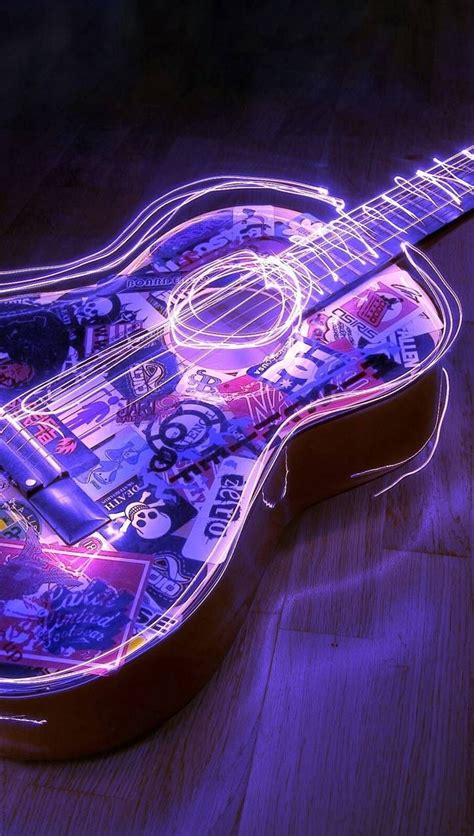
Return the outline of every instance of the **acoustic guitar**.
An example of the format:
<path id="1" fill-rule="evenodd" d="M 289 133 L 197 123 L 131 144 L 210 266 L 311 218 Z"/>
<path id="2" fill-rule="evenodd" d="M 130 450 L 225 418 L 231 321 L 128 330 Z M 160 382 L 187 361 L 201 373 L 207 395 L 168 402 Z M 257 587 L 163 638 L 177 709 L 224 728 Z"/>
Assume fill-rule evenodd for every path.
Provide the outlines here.
<path id="1" fill-rule="evenodd" d="M 250 177 L 215 177 L 178 188 L 147 206 L 106 248 L 71 262 L 0 273 L 0 754 L 25 759 L 77 757 L 106 750 L 147 732 L 182 707 L 212 675 L 240 627 L 285 524 L 305 507 L 401 467 L 400 474 L 430 455 L 446 408 L 447 379 L 439 364 L 460 330 L 461 314 L 457 297 L 416 243 L 470 209 L 474 202 L 474 146 L 407 179 L 397 176 L 393 188 L 349 212 L 324 189 L 291 181 Z"/>

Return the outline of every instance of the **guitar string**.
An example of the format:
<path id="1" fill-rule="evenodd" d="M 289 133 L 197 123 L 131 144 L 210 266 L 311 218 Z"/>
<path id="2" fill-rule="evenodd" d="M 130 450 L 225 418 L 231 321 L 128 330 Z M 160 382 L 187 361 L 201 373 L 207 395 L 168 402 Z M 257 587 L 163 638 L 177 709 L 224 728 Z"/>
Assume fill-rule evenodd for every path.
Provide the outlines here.
<path id="1" fill-rule="evenodd" d="M 438 206 L 430 213 L 425 214 L 425 218 L 439 211 L 440 207 Z M 328 273 L 328 276 L 320 277 L 318 281 L 322 281 L 330 275 Z M 74 388 L 76 384 L 74 382 L 70 387 Z M 450 205 L 448 204 L 452 202 L 451 201 L 447 201 L 445 205 Z M 156 355 L 158 356 L 154 359 L 158 359 L 160 355 Z M 167 381 L 165 380 L 162 385 L 164 385 Z M 134 348 L 134 352 L 138 349 Z M 90 394 L 89 392 L 88 396 L 90 399 Z M 419 219 L 417 219 L 417 224 L 419 221 Z M 338 269 L 342 269 L 342 265 L 341 267 Z M 109 419 L 112 416 L 108 416 Z M 161 388 L 161 386 L 157 388 Z M 391 238 L 393 237 L 392 235 Z M 69 374 L 69 369 L 68 372 Z M 116 379 L 115 377 L 114 380 Z"/>
<path id="2" fill-rule="evenodd" d="M 309 254 L 304 254 L 300 256 L 300 264 L 303 260 L 314 259 L 314 254 L 308 252 L 309 248 L 308 243 L 304 241 L 304 252 Z M 316 251 L 316 256 L 323 265 L 327 268 L 327 266 L 324 259 L 321 255 L 320 251 Z M 440 210 L 433 200 L 433 203 L 436 207 L 431 214 L 437 214 Z M 333 260 L 334 265 L 336 269 L 342 269 L 342 265 L 340 267 L 337 261 Z M 413 226 L 417 225 L 423 222 L 422 219 L 417 219 Z M 330 272 L 333 279 L 335 280 L 339 277 L 334 276 L 334 270 L 331 270 Z M 330 230 L 327 230 L 325 235 L 321 237 L 327 238 L 327 236 L 330 232 Z M 361 242 L 364 247 L 366 247 L 366 242 L 361 238 Z M 378 246 L 382 249 L 384 249 L 380 242 L 378 242 Z M 361 261 L 360 255 L 356 255 L 356 258 Z M 318 290 L 318 283 L 315 284 L 315 289 Z M 348 249 L 344 241 L 343 240 L 343 245 Z M 461 183 L 465 183 L 465 181 L 462 181 L 457 178 Z M 366 257 L 366 259 L 368 254 L 364 253 Z M 323 256 L 326 255 L 323 251 Z M 391 236 L 392 238 L 396 236 Z M 300 247 L 301 250 L 301 244 Z"/>
<path id="3" fill-rule="evenodd" d="M 318 290 L 318 284 L 322 282 L 326 279 L 331 277 L 331 273 L 328 272 L 327 274 L 318 277 L 315 283 L 315 287 L 316 293 Z M 349 259 L 348 261 L 342 263 L 338 268 L 340 271 L 352 263 L 353 259 Z M 424 220 L 439 211 L 439 206 L 430 213 L 426 213 L 423 219 Z M 391 236 L 387 238 L 381 243 L 385 243 L 389 240 L 393 240 L 395 236 Z M 306 257 L 308 260 L 314 256 L 311 252 Z M 421 219 L 417 219 L 416 223 L 412 224 L 413 226 L 418 225 Z M 446 201 L 444 205 L 449 205 L 451 201 Z M 285 256 L 283 256 L 283 260 L 285 260 Z M 155 358 L 158 359 L 159 355 Z M 370 266 L 376 266 L 375 264 Z"/>
<path id="4" fill-rule="evenodd" d="M 364 204 L 362 205 L 361 210 L 363 215 L 367 215 L 367 210 L 366 212 L 367 207 L 371 207 L 369 211 L 373 212 L 375 207 L 370 205 L 370 203 L 368 204 Z M 330 227 L 331 227 L 331 224 L 330 224 L 326 226 L 324 235 L 319 237 L 323 237 L 327 240 L 328 235 L 330 235 L 332 231 Z M 431 213 L 428 214 L 431 214 L 436 215 L 437 212 L 443 210 L 447 204 L 446 203 L 441 205 L 437 206 L 436 210 Z M 410 228 L 411 226 L 415 226 L 423 223 L 423 216 L 420 217 L 416 219 L 416 223 L 414 223 L 410 225 L 406 229 Z M 355 211 L 349 215 L 345 212 L 345 217 L 350 219 L 352 214 L 355 218 L 355 212 L 356 214 L 357 210 L 353 210 Z M 383 249 L 383 242 L 378 241 L 380 242 L 376 242 L 376 245 L 380 247 L 379 248 Z M 361 245 L 365 246 L 366 242 L 359 236 Z M 359 254 L 356 254 L 355 259 L 361 260 L 361 253 L 357 253 Z M 367 228 L 363 227 L 366 231 L 365 235 L 366 234 L 371 234 L 372 232 L 371 230 L 367 230 Z M 400 203 L 400 207 L 404 212 L 403 202 L 403 200 L 401 204 Z M 468 161 L 466 164 L 471 163 L 471 156 L 469 156 Z M 390 240 L 396 236 L 390 236 L 390 238 L 386 239 L 385 240 L 385 241 Z M 339 220 L 337 217 L 333 223 L 335 223 Z M 324 266 L 324 260 L 319 256 L 323 264 Z M 423 196 L 423 198 L 426 203 L 426 196 Z M 346 249 L 348 249 L 347 244 L 346 246 L 344 241 L 344 245 Z M 446 166 L 449 161 L 447 161 L 447 162 L 442 165 Z M 360 226 L 360 221 L 355 220 Z M 344 265 L 343 263 L 339 269 L 341 269 Z M 337 246 L 336 244 L 336 249 L 341 247 Z M 459 181 L 464 183 L 467 181 Z M 455 156 L 451 159 L 455 159 L 456 154 Z M 402 190 L 403 194 L 405 190 Z M 317 238 L 318 236 L 319 235 L 314 236 Z M 334 246 L 332 243 L 332 247 L 334 248 Z M 413 205 L 413 200 L 411 202 Z M 356 237 L 355 235 L 352 237 Z M 387 195 L 384 196 L 387 197 Z M 391 223 L 390 220 L 389 223 Z M 392 192 L 394 191 L 393 189 Z M 426 219 L 426 214 L 425 217 Z"/>
<path id="5" fill-rule="evenodd" d="M 196 332 L 201 335 L 207 333 L 207 331 L 215 327 L 218 322 L 227 319 L 229 314 L 241 308 L 240 300 L 234 307 L 226 311 L 218 317 Z M 229 295 L 229 288 L 222 289 L 221 298 L 227 300 L 234 295 L 240 294 L 242 290 L 240 286 L 231 290 Z M 163 351 L 150 359 L 157 360 L 170 350 L 166 346 Z M 109 383 L 114 383 L 121 377 L 129 373 L 127 370 L 121 374 L 110 379 Z M 191 345 L 192 341 L 187 339 L 180 342 L 180 346 L 185 348 Z M 199 357 L 198 361 L 208 354 L 216 350 L 216 346 L 210 346 L 207 352 Z M 260 295 L 262 291 L 258 290 L 251 294 L 249 301 L 253 298 Z M 158 391 L 161 386 L 169 383 L 172 378 L 167 377 L 160 386 L 154 391 Z M 260 279 L 256 275 L 248 285 L 256 284 Z M 252 313 L 258 306 L 249 306 L 249 313 Z M 210 305 L 202 307 L 201 312 L 209 309 L 213 306 Z M 273 306 L 273 308 L 267 309 L 267 313 L 270 313 L 279 306 Z M 167 324 L 166 331 L 168 333 L 172 331 L 172 327 Z M 235 337 L 235 332 L 228 335 L 228 339 Z M 191 320 L 193 316 L 188 316 L 185 321 Z M 90 398 L 89 391 L 86 397 Z"/>
<path id="6" fill-rule="evenodd" d="M 117 413 L 113 413 L 112 415 L 107 416 L 107 420 L 110 420 L 113 416 L 113 415 Z M 140 400 L 141 400 L 141 398 L 137 398 L 134 402 L 134 403 Z M 164 385 L 165 381 L 160 385 Z M 161 386 L 156 390 L 158 391 Z M 427 213 L 430 214 L 432 213 Z"/>
<path id="7" fill-rule="evenodd" d="M 428 217 L 434 217 L 448 207 L 454 205 L 454 199 L 440 204 L 435 204 L 436 208 L 420 217 L 416 217 L 412 223 L 408 224 L 397 234 L 390 235 L 381 241 L 374 236 L 374 245 L 376 248 L 383 249 L 383 245 L 392 241 L 398 240 L 412 228 L 423 224 Z M 359 244 L 365 248 L 365 252 L 357 254 L 355 260 L 366 261 L 370 261 L 374 253 L 360 237 Z M 325 238 L 334 233 L 333 227 L 329 224 L 322 232 L 321 237 Z M 308 256 L 305 256 L 304 249 L 311 250 L 311 241 L 306 247 L 304 236 L 299 244 L 303 249 L 303 258 Z M 474 191 L 474 186 L 469 186 L 460 196 L 465 197 Z M 320 257 L 320 252 L 308 254 L 311 258 Z M 333 249 L 342 249 L 339 244 L 335 244 L 330 243 Z M 364 234 L 371 234 L 373 231 L 364 227 Z M 326 251 L 321 250 L 323 256 L 330 257 L 330 253 Z M 335 227 L 340 221 L 337 217 L 333 223 Z M 341 269 L 337 261 L 335 261 L 335 269 Z M 296 255 L 300 260 L 302 256 Z M 353 239 L 357 236 L 353 234 Z M 347 266 L 343 263 L 342 267 Z M 387 254 L 391 255 L 389 250 Z M 345 217 L 349 218 L 350 214 Z"/>
<path id="8" fill-rule="evenodd" d="M 59 679 L 73 675 L 80 675 L 81 671 L 84 666 L 80 664 L 70 667 L 67 671 L 53 672 L 52 674 L 48 674 L 47 677 L 43 677 L 43 679 L 47 678 L 49 682 L 49 678 L 53 682 Z M 446 284 L 437 270 L 434 268 L 435 271 L 441 280 L 444 285 Z M 97 665 L 98 661 L 102 658 L 100 654 L 99 656 L 94 658 L 94 660 L 90 660 L 96 662 Z M 447 317 L 447 323 L 449 323 L 450 316 L 448 316 L 449 310 L 449 304 L 446 311 Z M 438 290 L 443 297 L 442 287 L 439 287 Z M 429 259 L 425 255 L 424 258 L 433 266 Z M 127 642 L 122 646 L 128 646 L 128 640 Z M 449 300 L 445 299 L 447 305 Z M 422 366 L 427 362 L 423 361 Z M 145 631 L 142 631 L 142 635 L 144 635 Z M 430 285 L 432 284 L 432 281 L 429 281 Z M 447 347 L 446 344 L 444 351 Z M 205 582 L 205 578 L 204 580 L 201 582 Z M 457 330 L 459 330 L 459 326 Z M 410 374 L 410 372 L 407 373 Z"/>
<path id="9" fill-rule="evenodd" d="M 97 376 L 101 372 L 96 369 L 100 363 L 111 363 L 112 366 L 118 364 L 112 362 L 117 355 L 120 359 L 122 348 L 130 348 L 130 337 L 125 338 L 99 354 L 85 360 L 75 366 L 74 371 L 81 367 L 81 377 L 90 376 L 91 366 Z M 144 334 L 140 334 L 134 338 L 129 356 L 142 348 L 153 343 L 157 338 L 165 335 L 171 329 L 168 321 L 160 324 Z M 210 298 L 211 303 L 215 304 L 228 295 L 229 285 L 212 294 Z M 66 395 L 71 388 L 76 388 L 77 382 L 77 374 L 72 384 L 66 383 L 62 388 L 58 386 L 56 398 L 62 394 Z M 44 384 L 39 384 L 36 388 L 30 391 L 23 400 L 44 390 Z M 71 375 L 71 370 L 67 369 L 56 376 L 55 380 L 68 379 Z M 250 272 L 248 286 L 258 281 L 260 277 L 254 273 Z M 202 308 L 202 312 L 212 307 L 207 297 L 206 303 Z M 247 286 L 245 281 L 236 288 L 239 292 Z M 158 359 L 162 354 L 157 354 L 154 359 Z M 90 397 L 90 391 L 87 396 Z M 209 326 L 213 325 L 212 321 Z M 162 352 L 166 353 L 167 349 Z"/>
<path id="10" fill-rule="evenodd" d="M 249 322 L 244 323 L 238 331 L 222 337 L 224 343 L 235 337 L 235 334 L 245 329 L 263 317 L 268 315 L 269 311 L 264 309 L 261 313 Z M 228 314 L 239 309 L 240 303 L 236 305 L 229 311 L 224 313 L 219 319 L 227 318 Z M 200 356 L 199 360 L 203 359 L 216 349 L 211 348 Z M 27 461 L 32 461 L 33 454 L 31 452 L 29 456 L 25 455 L 22 457 Z M 21 451 L 28 443 L 28 438 L 18 449 Z M 179 375 L 179 371 L 176 375 L 171 376 L 168 380 L 172 380 Z M 97 426 L 97 429 L 104 425 L 105 421 Z M 78 435 L 77 437 L 82 441 L 83 436 Z M 270 311 L 275 309 L 279 306 L 273 306 Z M 258 306 L 253 306 L 253 310 L 257 310 Z M 258 295 L 258 291 L 251 295 Z M 214 321 L 209 324 L 214 325 L 216 321 Z M 137 400 L 141 400 L 141 398 L 137 398 L 133 403 Z M 57 414 L 57 410 L 54 410 L 54 414 Z M 17 434 L 17 435 L 21 433 L 20 429 Z"/>
<path id="11" fill-rule="evenodd" d="M 54 672 L 48 676 L 52 681 L 56 681 L 62 678 L 73 675 L 80 675 L 83 666 L 79 665 L 72 666 L 66 671 Z M 100 655 L 93 660 L 97 664 L 104 654 Z M 123 645 L 128 647 L 128 641 Z M 206 579 L 203 579 L 202 583 L 206 583 Z M 142 636 L 145 632 L 145 629 L 142 633 Z M 153 636 L 156 637 L 156 635 Z"/>
<path id="12" fill-rule="evenodd" d="M 208 324 L 205 329 L 200 329 L 203 334 L 208 327 L 213 327 L 219 321 L 226 318 L 234 311 L 238 310 L 240 307 L 240 303 L 239 303 L 228 311 L 227 311 L 219 317 Z M 245 330 L 250 325 L 259 320 L 263 316 L 267 315 L 274 310 L 278 308 L 278 305 L 275 305 L 271 308 L 265 310 L 251 321 L 244 324 L 240 330 Z M 211 347 L 208 351 L 204 352 L 197 360 L 200 361 L 213 352 L 216 349 Z M 230 334 L 226 337 L 222 336 L 220 337 L 226 342 L 235 337 L 235 332 Z M 17 449 L 22 450 L 29 443 L 27 438 L 24 443 Z M 180 374 L 178 371 L 177 374 L 167 378 L 167 383 L 172 380 Z M 89 400 L 90 400 L 91 396 L 90 390 L 83 396 Z M 56 407 L 52 410 L 56 416 L 59 412 L 63 418 L 62 414 Z M 260 291 L 257 291 L 250 296 L 250 299 L 255 296 L 259 295 Z M 97 429 L 105 423 L 105 421 L 96 426 Z M 88 433 L 86 432 L 82 438 L 79 434 L 77 438 L 81 439 Z M 228 287 L 223 290 L 223 296 L 228 289 Z M 31 461 L 31 456 L 27 457 L 25 456 L 26 459 Z M 258 306 L 253 306 L 252 310 L 256 310 Z M 16 434 L 17 435 L 21 433 L 21 429 L 19 429 Z M 139 398 L 132 402 L 133 404 L 137 400 L 142 400 Z M 237 288 L 237 291 L 240 292 L 241 288 Z M 53 406 L 57 402 L 53 401 Z M 253 280 L 254 283 L 258 278 Z M 67 419 L 65 421 L 67 424 Z"/>
<path id="13" fill-rule="evenodd" d="M 66 272 L 68 267 L 80 266 L 93 261 L 121 247 L 121 239 L 124 243 L 158 211 L 160 202 L 165 206 L 177 198 L 171 198 L 167 202 L 165 199 L 168 195 L 164 197 L 155 201 L 143 210 L 131 224 L 115 239 L 108 245 L 96 253 L 72 261 L 57 265 L 21 268 L 7 271 L 0 271 L 0 275 L 14 275 L 50 269 L 55 271 L 52 275 L 57 276 L 57 271 Z M 221 191 L 232 190 L 238 186 L 244 185 L 265 188 L 264 184 L 273 183 L 276 190 L 281 190 L 277 187 L 285 181 L 266 181 L 264 177 L 257 180 L 242 177 L 229 181 L 221 175 L 218 180 L 224 179 L 224 183 L 218 183 L 213 190 L 211 186 L 201 191 L 184 192 L 182 196 L 182 203 L 176 208 L 171 210 L 160 220 L 155 223 L 152 233 L 156 233 L 156 227 L 170 220 L 177 212 L 192 199 L 197 199 L 212 190 Z M 316 199 L 324 199 L 321 188 L 315 187 Z M 214 178 L 194 182 L 188 185 L 197 185 L 202 182 L 214 182 Z M 138 244 L 140 245 L 152 230 L 148 230 Z M 186 187 L 180 187 L 169 194 L 179 194 L 181 188 Z M 147 212 L 154 204 L 159 204 L 156 208 Z M 289 190 L 291 190 L 291 181 L 286 181 Z M 140 220 L 143 213 L 147 213 L 144 218 Z M 302 184 L 292 183 L 295 187 Z M 48 278 L 47 275 L 38 279 Z"/>
<path id="14" fill-rule="evenodd" d="M 431 201 L 435 207 L 435 208 L 431 213 L 427 213 L 424 217 L 424 219 L 429 216 L 430 215 L 434 215 L 438 212 L 441 211 L 443 207 L 436 205 L 435 201 Z M 409 226 L 411 226 L 418 225 L 423 219 L 417 218 L 415 223 Z M 314 258 L 314 254 L 312 253 L 307 256 L 307 258 L 311 257 Z M 342 264 L 341 266 L 337 265 L 337 262 L 334 263 L 336 264 L 338 269 L 342 269 Z M 447 205 L 453 202 L 452 201 L 448 201 L 444 204 Z M 446 190 L 445 190 L 448 195 L 452 193 L 451 192 Z M 327 276 L 324 277 L 319 279 L 319 281 L 325 280 L 323 279 Z M 164 385 L 164 383 L 169 382 L 169 380 L 165 381 L 164 381 L 162 385 Z M 317 256 L 320 260 L 321 261 L 319 254 L 317 254 Z M 465 181 L 459 181 L 464 184 L 465 184 Z M 390 236 L 391 239 L 395 237 L 396 236 Z M 367 254 L 365 253 L 364 253 L 366 257 L 367 259 Z M 138 349 L 134 348 L 134 352 Z M 88 395 L 89 399 L 90 397 L 90 392 Z M 73 386 L 77 385 L 74 382 Z M 306 250 L 309 247 L 305 247 Z M 377 245 L 380 246 L 380 243 Z M 359 256 L 359 260 L 361 260 L 360 258 Z M 423 199 L 425 199 L 424 196 Z M 390 239 L 385 239 L 388 240 Z M 356 258 L 358 257 L 357 255 Z M 114 380 L 116 379 L 115 377 Z M 160 388 L 162 387 L 157 387 Z M 109 415 L 108 418 L 110 417 Z"/>
<path id="15" fill-rule="evenodd" d="M 114 243 L 116 250 L 120 245 L 120 240 L 125 235 L 122 232 L 113 242 L 97 254 L 93 254 L 84 258 L 61 265 L 54 266 L 54 272 L 51 277 L 57 276 L 61 273 L 67 272 L 68 267 L 92 262 L 105 256 L 109 251 L 114 252 Z M 262 180 L 259 181 L 242 178 L 236 179 L 232 180 L 228 186 L 229 181 L 226 181 L 222 184 L 218 183 L 218 185 L 212 190 L 215 191 L 231 190 L 236 187 L 235 183 L 242 188 L 243 183 L 251 183 L 247 188 L 256 187 L 265 188 L 262 184 Z M 469 149 L 465 149 L 442 163 L 439 163 L 429 171 L 433 172 L 437 168 L 441 168 L 441 173 L 443 173 L 450 162 L 458 157 L 461 157 L 463 161 L 463 166 L 469 166 L 474 158 Z M 197 192 L 197 198 L 193 198 L 189 193 L 185 193 L 182 204 L 175 209 L 170 211 L 164 220 L 157 222 L 158 226 L 163 225 L 182 207 L 193 200 L 206 194 L 206 189 L 201 192 Z M 15 275 L 32 271 L 36 272 L 42 269 L 48 269 L 50 268 L 35 267 L 30 268 L 21 268 L 17 270 L 9 271 L 0 271 L 0 275 Z M 384 205 L 386 198 L 390 199 L 388 193 L 382 193 L 382 194 L 369 203 L 369 204 L 376 208 L 376 201 L 381 197 L 382 199 L 379 205 Z M 126 228 L 125 232 L 131 229 L 131 231 L 125 241 L 134 234 L 136 229 L 137 219 L 136 219 Z M 148 231 L 129 254 L 124 255 L 121 260 L 123 261 L 135 249 L 142 244 L 145 239 L 152 233 L 150 231 Z M 351 214 L 357 222 L 356 213 L 361 210 L 364 215 L 364 208 L 367 204 L 362 204 L 362 207 L 359 207 L 353 210 Z M 157 209 L 150 211 L 139 224 L 139 226 L 143 225 L 158 209 L 158 206 Z M 280 185 L 286 181 L 273 181 L 276 190 L 286 191 Z M 313 191 L 316 191 L 316 196 L 324 200 L 324 196 L 316 186 Z M 390 189 L 390 193 L 394 198 L 399 190 L 395 189 Z M 147 207 L 139 214 L 138 218 L 139 220 L 143 213 L 146 213 L 149 207 Z M 66 277 L 67 278 L 78 278 L 85 274 L 76 274 L 78 275 Z M 401 189 L 401 198 L 405 193 L 406 189 Z M 47 277 L 39 277 L 38 282 L 43 281 Z M 168 194 L 179 193 L 179 188 Z M 166 204 L 165 198 L 169 195 L 165 195 L 162 200 L 165 206 Z M 109 268 L 116 265 L 119 261 L 107 266 Z M 294 187 L 300 186 L 304 184 L 293 183 Z M 403 212 L 403 199 L 402 202 L 399 204 Z M 209 181 L 203 181 L 195 181 L 196 184 Z M 420 178 L 414 177 L 413 181 Z M 457 170 L 463 170 L 461 166 Z M 154 202 L 159 203 L 160 199 Z M 156 234 L 156 230 L 154 230 L 153 234 Z M 98 268 L 101 270 L 108 268 Z M 266 181 L 271 184 L 272 181 Z M 290 191 L 291 189 L 291 180 L 290 182 Z M 279 184 L 281 188 L 277 188 Z M 304 187 L 307 191 L 308 187 Z M 184 200 L 187 196 L 188 200 Z M 100 256 L 102 252 L 104 256 Z M 221 177 L 220 179 L 226 179 Z M 171 198 L 169 202 L 174 198 Z"/>
<path id="16" fill-rule="evenodd" d="M 214 350 L 216 350 L 211 348 L 208 352 L 206 352 L 198 358 L 198 360 L 193 363 L 193 367 L 195 366 L 196 362 L 200 361 L 202 359 Z M 134 401 L 127 402 L 127 406 L 130 406 L 142 400 L 142 396 L 141 398 L 140 396 L 133 400 Z M 112 411 L 107 417 L 107 422 L 111 420 L 120 410 L 119 408 L 116 412 Z M 178 374 L 172 376 L 168 378 L 166 382 L 171 380 L 180 375 L 180 372 L 176 373 Z M 157 387 L 156 393 L 161 387 Z M 98 426 L 102 426 L 105 422 L 104 420 L 104 422 Z M 264 312 L 268 314 L 268 310 Z M 233 338 L 231 334 L 229 338 Z M 86 432 L 84 435 L 87 435 L 87 430 Z M 164 382 L 163 384 L 160 385 L 164 385 Z"/>
<path id="17" fill-rule="evenodd" d="M 367 221 L 367 214 L 373 212 L 377 210 L 374 204 L 368 203 L 370 204 L 363 204 L 359 215 L 357 215 L 358 210 L 354 210 L 351 214 L 345 213 L 345 217 L 351 221 L 355 221 L 354 230 L 353 232 L 348 232 L 354 237 L 358 237 L 363 245 L 367 244 L 357 233 L 357 225 L 364 229 L 366 235 L 373 235 L 373 231 L 363 225 L 363 220 Z M 398 203 L 386 194 L 385 193 L 384 198 L 392 203 L 398 211 L 407 211 L 402 200 Z M 129 253 L 124 255 L 114 262 L 112 262 L 106 267 L 109 269 L 122 263 L 126 258 L 130 256 L 132 251 Z M 85 275 L 90 275 L 93 271 L 87 271 L 84 273 L 71 274 L 64 276 L 64 279 L 78 278 Z M 150 231 L 135 245 L 134 249 L 136 249 L 143 244 L 144 240 L 148 240 L 153 236 Z M 0 293 L 9 293 L 16 284 L 11 283 L 9 287 L 2 290 L 0 288 Z M 36 283 L 44 282 L 48 278 L 43 276 L 38 279 Z M 24 288 L 32 290 L 33 285 L 26 283 L 28 284 L 21 286 Z M 59 272 L 50 275 L 57 276 L 67 271 L 63 269 Z M 388 224 L 393 225 L 392 221 L 387 216 L 386 221 Z M 425 195 L 420 198 L 426 202 L 429 202 Z M 326 229 L 328 234 L 332 231 L 327 225 Z M 98 268 L 95 272 L 107 269 L 105 268 Z M 440 211 L 444 208 L 445 204 L 440 205 Z M 179 209 L 179 206 L 172 214 L 174 215 Z M 409 205 L 413 205 L 413 197 L 409 204 Z M 419 223 L 422 223 L 422 217 L 419 218 Z M 385 205 L 383 200 L 379 205 Z M 156 235 L 156 231 L 152 233 Z M 319 237 L 317 233 L 315 237 Z M 11 275 L 11 271 L 7 274 Z M 338 218 L 336 218 L 337 223 Z"/>
<path id="18" fill-rule="evenodd" d="M 435 214 L 439 211 L 439 207 L 437 205 L 436 207 L 432 213 L 428 213 L 431 214 Z M 314 257 L 315 256 L 311 253 L 306 256 L 306 258 Z M 420 219 L 417 219 L 416 223 L 412 225 L 418 225 Z M 309 248 L 306 244 L 305 248 L 306 252 Z M 342 266 L 338 268 L 342 270 Z M 392 239 L 395 236 L 391 236 Z"/>
<path id="19" fill-rule="evenodd" d="M 416 218 L 416 221 L 407 228 L 421 224 L 428 215 L 435 215 L 438 211 L 442 211 L 443 208 L 451 202 L 450 200 L 441 206 L 437 206 L 431 213 L 427 213 L 424 217 Z M 304 258 L 314 258 L 314 254 L 310 252 L 311 253 L 306 254 L 311 245 L 306 239 L 303 244 L 304 249 L 304 253 L 301 258 L 301 260 Z M 352 258 L 347 262 L 339 263 L 335 260 L 334 263 L 336 269 L 342 269 L 352 262 L 353 258 Z M 391 236 L 382 242 L 376 242 L 377 246 L 383 248 L 383 243 L 384 243 L 396 237 L 397 236 Z M 321 281 L 330 276 L 334 279 L 334 271 L 330 271 L 326 276 L 321 277 Z M 324 261 L 321 259 L 319 251 L 316 255 L 324 265 Z M 361 260 L 361 254 L 356 254 L 355 259 Z M 324 236 L 325 238 L 332 230 L 327 229 Z M 287 252 L 289 252 L 291 256 L 291 247 Z M 367 259 L 367 254 L 365 252 L 366 257 Z"/>
<path id="20" fill-rule="evenodd" d="M 84 393 L 83 397 L 79 401 L 79 403 L 86 399 L 90 400 L 94 392 L 89 389 Z M 14 435 L 13 438 L 15 438 L 24 431 L 24 427 L 20 427 Z M 24 443 L 18 448 L 21 452 L 30 440 L 27 437 Z M 32 462 L 33 453 L 28 456 L 23 457 L 28 461 Z M 148 337 L 149 335 L 148 333 L 144 336 Z M 55 410 L 56 414 L 60 410 Z M 155 341 L 152 338 L 151 342 Z M 23 410 L 23 411 L 25 415 L 25 410 Z M 97 374 L 94 376 L 97 377 Z M 14 419 L 16 419 L 16 415 Z"/>

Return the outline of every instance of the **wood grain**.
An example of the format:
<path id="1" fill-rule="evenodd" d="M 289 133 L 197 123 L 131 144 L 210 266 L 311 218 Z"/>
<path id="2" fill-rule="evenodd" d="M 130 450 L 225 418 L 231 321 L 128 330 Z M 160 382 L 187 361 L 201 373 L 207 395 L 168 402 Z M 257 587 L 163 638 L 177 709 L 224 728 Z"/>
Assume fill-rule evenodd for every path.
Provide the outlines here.
<path id="1" fill-rule="evenodd" d="M 462 298 L 467 318 L 460 341 L 446 362 L 452 383 L 451 404 L 440 445 L 431 466 L 378 500 L 370 485 L 306 511 L 287 531 L 253 605 L 252 613 L 221 669 L 192 703 L 153 735 L 113 755 L 77 763 L 43 764 L 0 763 L 0 834 L 32 834 L 311 834 L 355 836 L 362 834 L 469 834 L 474 821 L 470 807 L 472 776 L 468 769 L 469 599 L 472 547 L 473 219 L 469 218 L 425 246 Z M 409 177 L 418 166 L 472 143 L 474 74 L 472 5 L 464 0 L 386 3 L 372 0 L 359 4 L 302 1 L 298 12 L 290 2 L 223 8 L 211 0 L 193 4 L 105 2 L 76 4 L 40 3 L 26 16 L 11 6 L 7 47 L 0 55 L 4 86 L 0 111 L 1 170 L 0 261 L 4 267 L 74 257 L 107 240 L 146 202 L 173 185 L 207 174 L 252 172 L 291 177 L 327 186 L 353 205 L 385 188 L 395 172 Z"/>

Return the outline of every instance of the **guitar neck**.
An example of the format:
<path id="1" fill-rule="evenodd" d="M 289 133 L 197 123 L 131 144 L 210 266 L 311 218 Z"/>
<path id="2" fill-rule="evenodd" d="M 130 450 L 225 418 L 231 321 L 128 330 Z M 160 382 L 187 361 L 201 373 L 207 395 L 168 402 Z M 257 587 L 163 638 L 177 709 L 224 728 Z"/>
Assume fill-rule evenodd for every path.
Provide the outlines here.
<path id="1" fill-rule="evenodd" d="M 343 213 L 317 234 L 295 244 L 286 252 L 287 256 L 308 266 L 318 278 L 319 303 L 335 290 L 335 280 L 345 285 L 354 283 L 369 272 L 383 267 L 399 254 L 403 243 L 415 244 L 461 216 L 474 207 L 474 146 L 444 161 L 436 160 L 433 167 L 425 171 L 420 171 L 411 179 L 395 177 L 395 187 L 347 213 Z"/>

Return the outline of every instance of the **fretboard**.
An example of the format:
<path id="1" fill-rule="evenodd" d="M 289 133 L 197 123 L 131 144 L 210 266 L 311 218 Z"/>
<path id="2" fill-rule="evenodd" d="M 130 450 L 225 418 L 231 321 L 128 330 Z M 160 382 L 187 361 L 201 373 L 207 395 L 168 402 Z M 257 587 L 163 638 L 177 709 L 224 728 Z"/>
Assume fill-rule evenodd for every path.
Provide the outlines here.
<path id="1" fill-rule="evenodd" d="M 342 214 L 318 233 L 300 240 L 287 250 L 285 256 L 306 264 L 318 279 L 319 297 L 316 301 L 323 302 L 326 297 L 335 290 L 335 281 L 345 285 L 353 283 L 372 270 L 380 269 L 400 253 L 401 246 L 405 241 L 414 244 L 453 221 L 474 207 L 474 145 L 444 161 L 435 160 L 436 165 L 425 171 L 420 171 L 411 179 L 396 177 L 394 187 L 348 213 Z"/>

